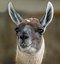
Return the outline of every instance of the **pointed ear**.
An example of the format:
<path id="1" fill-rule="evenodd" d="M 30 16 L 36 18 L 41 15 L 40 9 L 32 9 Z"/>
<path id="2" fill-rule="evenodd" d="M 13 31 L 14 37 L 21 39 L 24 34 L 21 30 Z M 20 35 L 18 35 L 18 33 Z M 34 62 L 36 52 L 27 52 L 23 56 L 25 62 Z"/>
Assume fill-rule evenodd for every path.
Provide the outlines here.
<path id="1" fill-rule="evenodd" d="M 46 28 L 52 20 L 53 18 L 54 11 L 53 6 L 51 2 L 48 2 L 46 10 L 46 13 L 41 20 L 40 23 L 43 28 L 46 29 Z"/>
<path id="2" fill-rule="evenodd" d="M 22 17 L 15 11 L 13 6 L 11 2 L 9 2 L 8 7 L 8 12 L 13 22 L 17 25 L 19 25 L 22 20 Z"/>

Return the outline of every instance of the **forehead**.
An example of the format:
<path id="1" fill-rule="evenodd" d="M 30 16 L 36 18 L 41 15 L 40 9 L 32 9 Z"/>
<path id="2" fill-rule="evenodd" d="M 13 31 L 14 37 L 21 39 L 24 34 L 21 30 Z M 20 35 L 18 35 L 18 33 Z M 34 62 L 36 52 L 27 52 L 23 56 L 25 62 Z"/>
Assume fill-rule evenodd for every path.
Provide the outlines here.
<path id="1" fill-rule="evenodd" d="M 21 27 L 25 27 L 24 26 L 28 25 L 34 28 L 38 27 L 40 24 L 39 20 L 36 18 L 31 18 L 27 19 L 24 19 L 19 26 Z"/>

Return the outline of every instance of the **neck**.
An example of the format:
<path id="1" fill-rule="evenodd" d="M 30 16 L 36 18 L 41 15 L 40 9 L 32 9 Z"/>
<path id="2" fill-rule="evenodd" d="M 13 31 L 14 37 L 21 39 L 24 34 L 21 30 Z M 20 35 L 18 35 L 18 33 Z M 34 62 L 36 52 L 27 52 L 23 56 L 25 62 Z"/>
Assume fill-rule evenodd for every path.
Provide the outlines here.
<path id="1" fill-rule="evenodd" d="M 25 53 L 20 51 L 18 47 L 17 48 L 16 54 L 17 52 L 16 57 L 16 64 L 41 64 L 43 58 L 44 52 L 45 47 L 44 38 L 42 38 L 42 42 L 40 50 L 35 54 L 32 55 L 32 54 Z"/>

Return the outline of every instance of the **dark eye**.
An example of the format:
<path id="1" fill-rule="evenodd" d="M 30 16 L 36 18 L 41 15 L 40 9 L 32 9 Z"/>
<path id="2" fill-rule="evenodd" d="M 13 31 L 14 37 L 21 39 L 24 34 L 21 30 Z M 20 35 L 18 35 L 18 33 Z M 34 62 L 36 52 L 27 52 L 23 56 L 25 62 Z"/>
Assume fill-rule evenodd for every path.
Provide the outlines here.
<path id="1" fill-rule="evenodd" d="M 39 28 L 35 31 L 38 32 L 40 33 L 38 34 L 42 34 L 44 30 L 40 28 Z"/>
<path id="2" fill-rule="evenodd" d="M 44 30 L 42 29 L 38 29 L 38 31 L 41 35 L 42 34 Z"/>
<path id="3" fill-rule="evenodd" d="M 17 27 L 15 28 L 16 34 L 20 31 L 19 28 L 20 27 Z"/>

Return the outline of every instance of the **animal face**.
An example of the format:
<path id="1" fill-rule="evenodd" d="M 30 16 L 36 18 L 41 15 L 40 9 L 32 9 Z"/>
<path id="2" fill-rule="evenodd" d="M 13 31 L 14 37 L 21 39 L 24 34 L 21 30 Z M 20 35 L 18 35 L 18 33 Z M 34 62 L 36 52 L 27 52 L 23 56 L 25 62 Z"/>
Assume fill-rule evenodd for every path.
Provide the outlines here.
<path id="1" fill-rule="evenodd" d="M 17 39 L 17 43 L 18 47 L 20 50 L 21 51 L 30 52 L 28 53 L 32 52 L 33 52 L 33 53 L 38 51 L 40 49 L 43 38 L 42 38 L 44 31 L 45 33 L 46 28 L 52 20 L 53 16 L 53 7 L 51 3 L 52 2 L 48 2 L 47 6 L 46 13 L 42 18 L 43 19 L 39 20 L 36 18 L 32 18 L 24 19 L 15 11 L 11 2 L 8 4 L 8 11 L 10 16 L 12 20 L 16 25 L 15 32 L 16 30 Z"/>
<path id="2" fill-rule="evenodd" d="M 17 42 L 18 40 L 18 44 L 20 51 L 22 49 L 24 52 L 26 48 L 27 51 L 30 47 L 33 47 L 36 52 L 35 48 L 38 49 L 40 49 L 38 47 L 39 43 L 42 43 L 40 41 L 43 33 L 44 31 L 40 25 L 40 23 L 38 19 L 34 18 L 31 18 L 23 20 L 23 22 L 21 22 L 21 23 L 17 28 L 16 26 L 15 32 L 16 30 L 17 40 L 18 38 Z"/>

